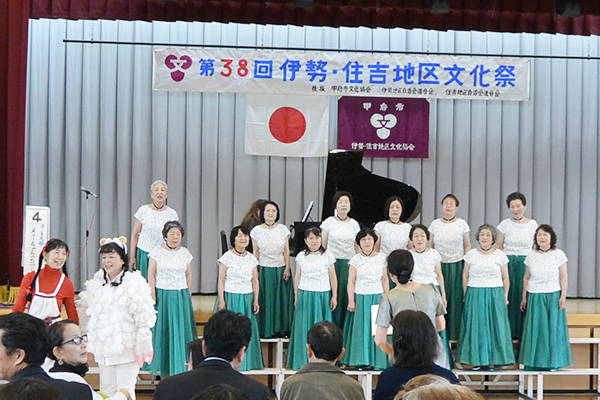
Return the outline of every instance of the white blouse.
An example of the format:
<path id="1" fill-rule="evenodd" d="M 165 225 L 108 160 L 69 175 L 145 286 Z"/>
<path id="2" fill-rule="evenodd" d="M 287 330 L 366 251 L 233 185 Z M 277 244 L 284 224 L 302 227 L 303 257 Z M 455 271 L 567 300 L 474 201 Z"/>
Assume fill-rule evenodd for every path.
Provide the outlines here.
<path id="1" fill-rule="evenodd" d="M 219 262 L 227 267 L 225 282 L 224 287 L 224 291 L 229 293 L 244 294 L 253 293 L 252 280 L 254 269 L 258 264 L 256 257 L 251 253 L 247 253 L 243 256 L 238 255 L 229 250 L 218 259 Z"/>
<path id="2" fill-rule="evenodd" d="M 259 249 L 259 265 L 266 267 L 280 267 L 285 266 L 284 251 L 285 245 L 290 236 L 290 231 L 285 225 L 279 224 L 277 226 L 271 229 L 259 225 L 253 228 L 250 233 L 250 237 L 255 240 Z"/>
<path id="3" fill-rule="evenodd" d="M 440 253 L 443 263 L 453 263 L 462 260 L 464 256 L 464 234 L 470 231 L 469 225 L 462 218 L 458 218 L 454 221 L 446 224 L 439 219 L 434 220 L 430 225 L 429 230 L 433 235 L 434 248 Z"/>
<path id="4" fill-rule="evenodd" d="M 329 267 L 337 261 L 328 249 L 323 254 L 315 254 L 311 253 L 307 255 L 305 251 L 300 252 L 296 257 L 296 262 L 301 268 L 300 282 L 298 288 L 305 291 L 323 292 L 331 290 L 329 275 Z"/>
<path id="5" fill-rule="evenodd" d="M 417 283 L 439 285 L 435 268 L 437 264 L 441 262 L 441 257 L 439 253 L 436 249 L 430 249 L 422 253 L 420 253 L 413 249 L 409 251 L 412 253 L 414 261 L 414 268 L 410 278 Z"/>
<path id="6" fill-rule="evenodd" d="M 381 243 L 380 252 L 387 256 L 394 250 L 402 249 L 406 250 L 409 242 L 409 234 L 411 229 L 411 225 L 407 223 L 397 224 L 392 223 L 388 220 L 379 222 L 375 225 L 374 229 L 380 236 Z"/>
<path id="7" fill-rule="evenodd" d="M 524 263 L 529 267 L 530 275 L 530 279 L 526 290 L 531 293 L 551 293 L 561 290 L 560 281 L 560 273 L 559 268 L 568 261 L 567 257 L 563 251 L 559 249 L 555 249 L 546 253 L 542 253 L 535 251 L 531 251 L 527 256 Z"/>
<path id="8" fill-rule="evenodd" d="M 384 292 L 382 281 L 384 270 L 387 267 L 386 256 L 380 253 L 373 257 L 368 257 L 360 253 L 352 257 L 348 264 L 356 268 L 355 294 L 379 294 Z"/>
<path id="9" fill-rule="evenodd" d="M 327 250 L 337 259 L 350 259 L 356 254 L 354 246 L 357 233 L 360 231 L 360 227 L 357 221 L 351 218 L 341 222 L 334 217 L 329 217 L 320 224 L 321 229 L 328 232 L 327 245 Z"/>
<path id="10" fill-rule="evenodd" d="M 464 257 L 464 261 L 469 264 L 470 268 L 469 270 L 468 287 L 503 287 L 502 272 L 501 267 L 508 263 L 508 258 L 502 251 L 497 249 L 492 254 L 482 254 L 476 249 L 471 249 Z"/>
<path id="11" fill-rule="evenodd" d="M 155 284 L 156 288 L 168 290 L 180 290 L 188 288 L 186 276 L 187 267 L 193 259 L 192 255 L 184 246 L 176 250 L 168 250 L 161 246 L 154 248 L 149 254 L 149 258 L 156 260 L 156 279 Z"/>
<path id="12" fill-rule="evenodd" d="M 524 224 L 518 223 L 509 218 L 502 221 L 497 228 L 504 236 L 503 252 L 508 255 L 527 255 L 532 250 L 533 246 L 535 233 L 538 226 L 536 221 L 532 219 Z"/>
<path id="13" fill-rule="evenodd" d="M 146 252 L 148 252 L 165 243 L 162 233 L 165 223 L 169 221 L 175 221 L 179 220 L 177 212 L 168 206 L 164 211 L 158 211 L 154 210 L 148 205 L 141 205 L 134 215 L 134 217 L 142 223 L 142 229 L 139 236 L 137 247 Z"/>

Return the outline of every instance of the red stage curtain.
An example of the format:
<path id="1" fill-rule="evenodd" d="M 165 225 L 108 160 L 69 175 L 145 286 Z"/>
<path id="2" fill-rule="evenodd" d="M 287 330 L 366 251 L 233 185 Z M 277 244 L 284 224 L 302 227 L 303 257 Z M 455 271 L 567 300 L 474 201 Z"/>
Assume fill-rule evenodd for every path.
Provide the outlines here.
<path id="1" fill-rule="evenodd" d="M 19 0 L 0 0 L 0 163 L 2 172 L 0 172 L 0 207 L 4 215 L 0 238 L 6 257 L 0 264 L 0 283 L 6 284 L 5 274 L 10 274 L 10 286 L 19 286 L 22 275 L 21 259 L 24 189 L 24 154 L 27 54 L 29 1 Z"/>
<path id="2" fill-rule="evenodd" d="M 314 0 L 314 7 L 310 9 L 296 7 L 293 0 L 177 0 L 32 0 L 31 18 L 102 19 L 177 21 L 207 21 L 268 24 L 283 24 L 339 27 L 344 26 L 355 27 L 359 26 L 388 28 L 399 27 L 408 29 L 419 28 L 439 30 L 463 30 L 541 33 L 556 33 L 582 35 L 600 35 L 600 0 L 582 0 L 580 18 L 564 18 L 556 8 L 558 3 L 545 0 L 505 0 L 500 2 L 457 0 L 450 1 L 450 12 L 446 14 L 434 14 L 420 2 L 405 0 L 391 0 L 385 1 L 365 0 L 361 2 L 354 0 Z"/>

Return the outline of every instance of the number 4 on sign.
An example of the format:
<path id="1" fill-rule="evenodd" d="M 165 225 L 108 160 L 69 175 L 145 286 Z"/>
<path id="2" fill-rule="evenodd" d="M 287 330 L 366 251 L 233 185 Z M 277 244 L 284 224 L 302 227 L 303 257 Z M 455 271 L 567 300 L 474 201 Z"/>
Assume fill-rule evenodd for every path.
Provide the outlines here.
<path id="1" fill-rule="evenodd" d="M 32 220 L 38 222 L 42 221 L 42 220 L 39 216 L 39 212 L 37 212 L 33 215 Z"/>

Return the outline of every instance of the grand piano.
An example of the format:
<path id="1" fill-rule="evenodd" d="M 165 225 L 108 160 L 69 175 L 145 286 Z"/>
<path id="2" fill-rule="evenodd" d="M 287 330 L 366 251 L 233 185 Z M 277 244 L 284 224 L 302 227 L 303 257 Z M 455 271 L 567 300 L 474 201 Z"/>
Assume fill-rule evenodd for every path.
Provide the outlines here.
<path id="1" fill-rule="evenodd" d="M 353 195 L 353 206 L 349 215 L 360 223 L 361 227 L 373 227 L 375 223 L 388 218 L 383 209 L 386 201 L 389 197 L 396 195 L 402 198 L 404 206 L 401 218 L 402 222 L 409 222 L 415 219 L 420 213 L 422 209 L 422 201 L 420 193 L 413 187 L 408 184 L 374 174 L 362 166 L 363 151 L 331 150 L 328 156 L 325 187 L 323 198 L 322 220 L 333 215 L 334 207 L 332 203 L 332 198 L 337 191 L 347 191 Z M 304 249 L 304 232 L 308 226 L 319 226 L 320 222 L 311 222 L 302 221 L 294 223 L 293 229 L 294 234 L 290 242 L 291 255 L 295 255 Z"/>

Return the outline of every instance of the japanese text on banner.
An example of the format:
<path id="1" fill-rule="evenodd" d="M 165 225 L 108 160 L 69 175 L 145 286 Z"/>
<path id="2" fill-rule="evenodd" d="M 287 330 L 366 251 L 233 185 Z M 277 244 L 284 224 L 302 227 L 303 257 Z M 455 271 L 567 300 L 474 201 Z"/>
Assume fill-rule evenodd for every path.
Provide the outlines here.
<path id="1" fill-rule="evenodd" d="M 168 48 L 154 50 L 154 90 L 179 91 L 228 92 L 277 94 L 330 95 L 385 97 L 443 98 L 494 100 L 530 100 L 530 61 L 519 59 L 487 58 L 444 56 L 419 56 L 353 53 L 258 51 L 244 51 L 197 49 L 176 49 Z"/>

